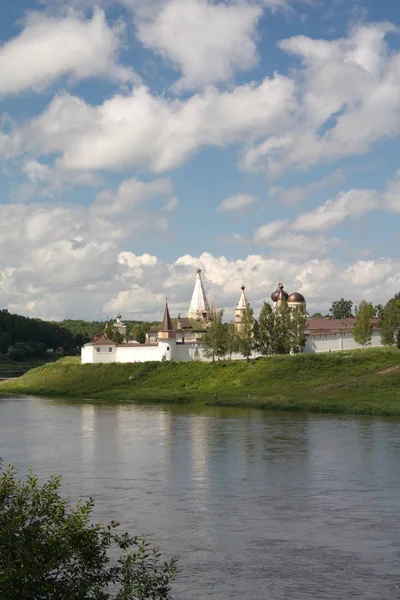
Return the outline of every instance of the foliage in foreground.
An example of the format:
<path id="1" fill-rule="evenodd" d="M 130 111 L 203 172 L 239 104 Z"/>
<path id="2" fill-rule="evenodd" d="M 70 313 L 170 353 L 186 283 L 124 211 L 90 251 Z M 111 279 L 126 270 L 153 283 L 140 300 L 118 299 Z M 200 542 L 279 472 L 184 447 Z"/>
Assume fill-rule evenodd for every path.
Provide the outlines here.
<path id="1" fill-rule="evenodd" d="M 118 524 L 113 522 L 106 525 L 91 523 L 91 516 L 94 505 L 93 500 L 79 501 L 75 507 L 71 507 L 68 499 L 63 499 L 59 493 L 61 477 L 51 477 L 42 487 L 33 473 L 29 472 L 25 481 L 17 480 L 13 466 L 0 470 L 0 598 L 10 600 L 164 600 L 170 598 L 170 583 L 176 573 L 176 559 L 162 563 L 158 554 L 145 539 L 116 531 Z"/>

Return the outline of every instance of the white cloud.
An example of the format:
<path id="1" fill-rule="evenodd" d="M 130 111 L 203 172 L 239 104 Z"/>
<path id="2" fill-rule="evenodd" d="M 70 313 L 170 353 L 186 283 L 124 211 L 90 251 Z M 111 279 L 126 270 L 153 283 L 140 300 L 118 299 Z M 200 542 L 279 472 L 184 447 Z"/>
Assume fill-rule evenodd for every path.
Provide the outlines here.
<path id="1" fill-rule="evenodd" d="M 292 226 L 294 230 L 311 232 L 315 231 L 322 232 L 326 231 L 334 227 L 347 218 L 357 218 L 379 207 L 379 194 L 374 190 L 364 190 L 357 189 L 339 193 L 334 199 L 326 201 L 323 205 L 312 211 L 304 213 L 297 218 Z"/>
<path id="2" fill-rule="evenodd" d="M 28 16 L 23 30 L 17 37 L 4 43 L 0 48 L 0 96 L 15 94 L 27 89 L 34 89 L 38 90 L 49 87 L 54 81 L 64 75 L 68 75 L 76 79 L 81 79 L 94 76 L 106 76 L 118 81 L 130 81 L 134 78 L 132 71 L 117 64 L 116 56 L 119 49 L 121 30 L 109 28 L 103 11 L 96 9 L 90 20 L 85 20 L 77 14 L 72 13 L 62 18 L 50 17 L 43 13 L 35 13 Z"/>
<path id="3" fill-rule="evenodd" d="M 284 220 L 279 220 L 277 221 L 272 221 L 262 226 L 255 231 L 254 237 L 254 241 L 258 243 L 267 241 L 271 239 L 276 237 L 278 233 L 284 229 L 287 226 L 288 222 Z"/>
<path id="4" fill-rule="evenodd" d="M 256 201 L 255 197 L 249 194 L 236 194 L 238 195 L 231 196 L 225 199 L 221 202 L 217 208 L 217 211 L 224 212 L 232 212 L 239 211 L 243 209 L 248 208 L 253 205 Z"/>
<path id="5" fill-rule="evenodd" d="M 345 179 L 344 173 L 339 169 L 322 179 L 303 186 L 297 186 L 289 188 L 285 188 L 278 186 L 274 186 L 269 189 L 269 196 L 273 197 L 275 202 L 278 201 L 285 205 L 290 206 L 295 205 L 323 190 L 328 187 L 334 186 L 339 183 L 343 183 Z"/>
<path id="6" fill-rule="evenodd" d="M 266 171 L 271 175 L 279 175 L 291 167 L 303 169 L 319 163 L 331 162 L 342 157 L 366 154 L 378 140 L 397 136 L 400 132 L 400 52 L 390 52 L 384 36 L 389 32 L 398 32 L 393 25 L 386 23 L 361 24 L 352 29 L 347 37 L 330 41 L 299 36 L 284 40 L 279 44 L 281 49 L 301 60 L 301 68 L 293 71 L 298 97 L 298 104 L 290 126 L 282 129 L 278 135 L 270 136 L 263 141 L 249 146 L 246 150 L 242 160 L 244 168 L 254 171 Z"/>
<path id="7" fill-rule="evenodd" d="M 262 12 L 261 6 L 244 2 L 228 4 L 204 0 L 166 0 L 151 19 L 137 20 L 138 37 L 145 46 L 155 50 L 168 59 L 182 72 L 182 77 L 175 85 L 176 89 L 191 89 L 205 86 L 211 83 L 231 79 L 236 71 L 247 70 L 255 66 L 258 60 L 255 41 L 255 29 Z"/>
<path id="8" fill-rule="evenodd" d="M 393 179 L 387 182 L 387 189 L 381 193 L 371 189 L 353 189 L 341 192 L 333 198 L 326 201 L 315 209 L 302 213 L 294 221 L 284 220 L 271 221 L 261 226 L 254 232 L 253 239 L 256 243 L 288 251 L 288 256 L 296 253 L 310 255 L 317 251 L 323 254 L 327 252 L 331 246 L 341 244 L 340 239 L 323 237 L 322 235 L 310 236 L 304 236 L 303 233 L 314 234 L 323 234 L 348 219 L 358 219 L 371 211 L 378 210 L 400 212 L 400 177 L 398 172 Z M 281 193 L 279 188 L 277 193 Z"/>
<path id="9" fill-rule="evenodd" d="M 92 207 L 92 211 L 97 215 L 105 216 L 116 215 L 128 215 L 134 208 L 144 204 L 150 200 L 159 197 L 171 196 L 172 192 L 172 185 L 169 178 L 158 179 L 150 182 L 143 182 L 134 177 L 125 180 L 121 183 L 116 193 L 109 190 L 105 190 L 100 193 Z"/>
<path id="10" fill-rule="evenodd" d="M 152 96 L 147 88 L 140 86 L 127 96 L 117 95 L 98 106 L 91 106 L 81 99 L 67 94 L 56 95 L 44 112 L 24 127 L 17 128 L 0 142 L 0 152 L 7 156 L 28 152 L 37 155 L 61 154 L 55 165 L 63 170 L 114 170 L 132 167 L 144 167 L 157 173 L 180 166 L 194 153 L 204 146 L 223 147 L 242 140 L 249 136 L 276 131 L 285 119 L 293 104 L 293 84 L 289 79 L 277 76 L 263 80 L 259 85 L 251 84 L 240 86 L 231 91 L 220 92 L 212 87 L 183 101 Z"/>
<path id="11" fill-rule="evenodd" d="M 75 310 L 74 302 L 82 302 L 78 298 L 101 297 L 106 298 L 114 286 L 120 272 L 126 268 L 123 258 L 118 262 L 121 245 L 134 238 L 138 242 L 146 233 L 146 240 L 156 234 L 159 240 L 168 225 L 165 215 L 161 218 L 154 215 L 149 206 L 170 194 L 171 187 L 168 179 L 163 179 L 149 182 L 128 181 L 126 186 L 132 190 L 132 201 L 128 204 L 123 193 L 126 189 L 123 183 L 115 194 L 108 193 L 107 203 L 104 198 L 98 199 L 89 206 L 81 206 L 72 204 L 58 205 L 46 202 L 28 204 L 24 203 L 0 205 L 0 254 L 1 292 L 4 302 L 15 309 L 24 311 L 23 306 L 45 311 L 39 315 L 63 315 L 62 310 Z M 63 292 L 70 298 L 68 308 L 63 300 L 58 308 L 54 298 L 59 298 Z M 151 256 L 144 255 L 140 261 L 147 267 L 155 261 Z M 78 310 L 86 310 L 83 302 Z"/>

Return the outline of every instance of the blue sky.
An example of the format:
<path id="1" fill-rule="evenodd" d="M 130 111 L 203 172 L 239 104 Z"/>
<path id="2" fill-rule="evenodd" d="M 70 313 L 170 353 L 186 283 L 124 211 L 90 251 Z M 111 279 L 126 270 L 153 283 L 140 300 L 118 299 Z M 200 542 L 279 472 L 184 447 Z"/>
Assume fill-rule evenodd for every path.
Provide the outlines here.
<path id="1" fill-rule="evenodd" d="M 327 310 L 337 297 L 384 302 L 400 288 L 400 164 L 400 3 L 390 0 L 357 2 L 352 0 L 61 0 L 57 2 L 29 0 L 0 7 L 0 292 L 4 308 L 42 318 L 80 317 L 97 319 L 121 311 L 128 318 L 153 318 L 159 315 L 166 295 L 173 311 L 187 312 L 196 267 L 201 266 L 207 292 L 230 317 L 244 281 L 252 306 L 259 308 L 282 277 L 288 291 L 302 291 L 310 311 Z"/>

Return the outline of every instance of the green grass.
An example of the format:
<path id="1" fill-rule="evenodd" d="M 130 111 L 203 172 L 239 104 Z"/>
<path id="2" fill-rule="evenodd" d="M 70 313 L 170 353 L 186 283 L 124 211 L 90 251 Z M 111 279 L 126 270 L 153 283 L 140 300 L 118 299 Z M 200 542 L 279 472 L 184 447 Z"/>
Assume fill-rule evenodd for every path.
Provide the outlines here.
<path id="1" fill-rule="evenodd" d="M 396 349 L 370 349 L 362 351 L 270 357 L 252 362 L 222 362 L 213 364 L 196 362 L 179 363 L 171 362 L 155 362 L 128 364 L 81 365 L 79 358 L 65 358 L 32 370 L 16 380 L 0 383 L 0 394 L 13 394 L 101 399 L 109 401 L 186 402 L 198 401 L 208 404 L 254 407 L 275 410 L 300 410 L 316 412 L 336 412 L 356 414 L 400 415 L 400 369 L 382 374 L 377 372 L 392 367 L 400 367 L 400 351 Z"/>

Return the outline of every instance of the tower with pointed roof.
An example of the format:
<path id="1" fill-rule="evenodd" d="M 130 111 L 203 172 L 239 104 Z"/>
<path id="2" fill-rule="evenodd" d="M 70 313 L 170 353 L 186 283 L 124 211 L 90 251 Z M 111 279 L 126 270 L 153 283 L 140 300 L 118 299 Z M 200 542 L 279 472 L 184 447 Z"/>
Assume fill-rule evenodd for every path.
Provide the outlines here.
<path id="1" fill-rule="evenodd" d="M 203 285 L 201 277 L 201 269 L 197 268 L 197 272 L 195 285 L 188 313 L 188 317 L 198 320 L 207 320 L 210 315 L 210 308 Z"/>
<path id="2" fill-rule="evenodd" d="M 172 319 L 171 319 L 167 302 L 166 301 L 163 318 L 158 335 L 158 346 L 162 352 L 162 361 L 168 361 L 172 360 L 175 356 L 176 348 L 176 332 L 173 327 Z"/>
<path id="3" fill-rule="evenodd" d="M 243 284 L 241 287 L 241 293 L 239 301 L 235 310 L 235 327 L 237 332 L 239 332 L 245 311 L 249 308 L 249 304 L 245 294 L 245 287 Z"/>
<path id="4" fill-rule="evenodd" d="M 160 329 L 158 333 L 158 339 L 176 339 L 176 331 L 174 330 L 168 307 L 168 303 L 166 301 L 164 312 L 164 314 Z"/>

